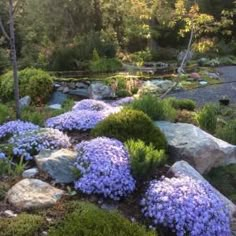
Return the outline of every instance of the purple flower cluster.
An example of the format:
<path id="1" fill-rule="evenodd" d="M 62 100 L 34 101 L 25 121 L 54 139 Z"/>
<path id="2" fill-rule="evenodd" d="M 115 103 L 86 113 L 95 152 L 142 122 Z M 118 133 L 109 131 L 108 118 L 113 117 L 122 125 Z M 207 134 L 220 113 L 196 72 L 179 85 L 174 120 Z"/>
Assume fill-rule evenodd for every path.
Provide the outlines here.
<path id="1" fill-rule="evenodd" d="M 230 222 L 229 213 L 221 199 L 217 196 L 209 184 L 201 183 L 187 176 L 180 176 L 169 179 L 170 178 L 163 178 L 158 181 L 155 180 L 151 182 L 144 198 L 141 203 L 145 217 L 152 219 L 155 225 L 161 224 L 171 229 L 176 232 L 177 236 L 182 236 L 186 235 L 193 236 L 198 236 L 202 235 L 207 236 L 230 236 Z"/>
<path id="2" fill-rule="evenodd" d="M 120 111 L 121 107 L 109 107 L 109 109 L 98 111 L 94 110 L 74 110 L 60 115 L 55 117 L 50 118 L 46 121 L 45 126 L 47 127 L 59 129 L 59 130 L 64 131 L 80 130 L 84 131 L 89 130 L 93 128 L 100 122 L 105 119 L 109 115 Z"/>
<path id="3" fill-rule="evenodd" d="M 5 160 L 6 158 L 6 157 L 5 153 L 4 153 L 0 151 L 0 160 Z"/>
<path id="4" fill-rule="evenodd" d="M 19 121 L 21 120 L 17 120 L 15 121 L 11 121 L 4 124 L 0 126 L 0 139 L 4 138 L 10 135 L 19 134 L 23 132 L 35 130 L 38 130 L 39 128 L 40 127 L 29 122 Z"/>
<path id="5" fill-rule="evenodd" d="M 123 144 L 118 140 L 102 137 L 88 141 L 82 142 L 75 147 L 78 152 L 77 160 L 75 164 L 76 168 L 80 171 L 82 177 L 77 181 L 75 183 L 75 188 L 87 194 L 100 194 L 111 199 L 118 200 L 132 192 L 135 188 L 135 181 L 131 175 L 129 160 L 129 155 Z"/>
<path id="6" fill-rule="evenodd" d="M 73 108 L 71 109 L 75 111 L 83 110 L 96 111 L 100 111 L 108 109 L 110 109 L 110 106 L 106 103 L 105 102 L 92 99 L 84 99 L 84 100 L 77 102 Z"/>
<path id="7" fill-rule="evenodd" d="M 35 131 L 31 131 L 19 134 L 20 135 L 14 135 L 9 141 L 13 146 L 13 151 L 14 155 L 18 156 L 22 156 L 26 159 L 24 160 L 28 160 L 32 159 L 32 156 L 37 154 L 42 150 L 49 149 L 51 150 L 63 148 L 69 148 L 71 145 L 69 137 L 61 132 L 61 131 L 54 129 L 46 128 L 42 128 L 40 129 Z"/>
<path id="8" fill-rule="evenodd" d="M 134 101 L 134 98 L 132 97 L 124 97 L 126 98 L 122 98 L 118 100 L 111 103 L 111 106 L 119 106 L 123 105 L 128 104 Z"/>

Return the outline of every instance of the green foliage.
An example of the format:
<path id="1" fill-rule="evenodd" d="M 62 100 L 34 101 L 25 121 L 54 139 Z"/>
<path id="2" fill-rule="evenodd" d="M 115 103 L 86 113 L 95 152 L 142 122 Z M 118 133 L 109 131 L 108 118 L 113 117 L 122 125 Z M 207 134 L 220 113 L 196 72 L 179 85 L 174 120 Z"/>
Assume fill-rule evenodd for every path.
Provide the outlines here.
<path id="1" fill-rule="evenodd" d="M 0 236 L 27 236 L 36 235 L 43 223 L 43 219 L 41 216 L 33 215 L 23 213 L 14 218 L 4 218 L 0 220 Z"/>
<path id="2" fill-rule="evenodd" d="M 140 180 L 145 179 L 153 173 L 158 167 L 163 166 L 166 162 L 167 158 L 165 154 L 164 150 L 156 150 L 152 144 L 148 145 L 144 145 L 146 144 L 142 141 L 140 140 L 134 141 L 136 140 L 129 140 L 126 142 L 126 146 L 131 157 L 131 167 L 134 177 Z"/>
<path id="3" fill-rule="evenodd" d="M 220 128 L 218 128 L 216 132 L 216 136 L 223 140 L 232 144 L 236 145 L 236 118 L 235 120 L 229 121 L 224 127 Z"/>
<path id="4" fill-rule="evenodd" d="M 176 122 L 187 123 L 193 124 L 197 126 L 199 125 L 197 118 L 197 113 L 186 110 L 178 110 L 177 113 L 176 120 L 175 120 Z"/>
<path id="5" fill-rule="evenodd" d="M 213 169 L 208 173 L 206 177 L 209 182 L 217 189 L 223 194 L 233 201 L 235 202 L 236 200 L 236 174 L 235 176 L 236 170 L 236 166 L 234 163 L 233 165 L 223 166 L 225 167 L 220 167 Z"/>
<path id="6" fill-rule="evenodd" d="M 169 100 L 172 106 L 176 109 L 185 110 L 183 109 L 190 111 L 194 111 L 196 107 L 196 103 L 193 100 L 189 99 L 183 99 L 169 98 Z"/>
<path id="7" fill-rule="evenodd" d="M 138 140 L 139 139 L 143 141 L 147 144 L 152 143 L 158 150 L 162 149 L 166 149 L 167 143 L 164 134 L 160 130 L 160 129 L 155 127 L 151 120 L 146 114 L 141 111 L 132 110 L 128 109 L 124 109 L 118 113 L 111 115 L 97 125 L 92 131 L 92 135 L 97 137 L 102 136 L 113 138 L 117 139 L 124 142 L 130 139 Z"/>
<path id="8" fill-rule="evenodd" d="M 19 77 L 20 95 L 22 97 L 27 95 L 31 97 L 33 103 L 45 103 L 49 97 L 52 91 L 53 87 L 53 81 L 51 76 L 46 72 L 40 69 L 28 68 L 23 70 L 22 69 L 19 73 Z M 12 72 L 9 72 L 5 74 L 0 78 L 0 97 L 4 100 L 8 100 L 13 99 L 13 77 Z"/>
<path id="9" fill-rule="evenodd" d="M 10 65 L 9 59 L 9 55 L 8 55 L 7 51 L 1 48 L 0 49 L 0 74 L 6 70 Z"/>
<path id="10" fill-rule="evenodd" d="M 114 58 L 100 58 L 100 59 L 95 61 L 95 60 L 90 61 L 89 69 L 93 72 L 96 73 L 110 72 L 114 72 L 118 71 L 122 68 L 122 64 L 121 63 L 118 59 Z"/>
<path id="11" fill-rule="evenodd" d="M 130 58 L 131 56 L 131 61 L 137 64 L 138 65 L 143 65 L 145 61 L 146 62 L 151 61 L 152 59 L 152 55 L 150 50 L 147 50 L 143 51 L 139 51 L 132 54 L 131 54 Z"/>
<path id="12" fill-rule="evenodd" d="M 128 90 L 124 89 L 122 89 L 117 91 L 116 90 L 116 95 L 119 97 L 126 97 L 131 96 L 131 94 Z"/>
<path id="13" fill-rule="evenodd" d="M 212 134 L 214 134 L 216 129 L 217 121 L 217 108 L 216 106 L 212 104 L 207 104 L 209 105 L 205 105 L 198 114 L 198 121 L 201 128 L 207 131 Z"/>
<path id="14" fill-rule="evenodd" d="M 170 102 L 167 100 L 161 100 L 151 95 L 145 95 L 131 103 L 129 106 L 131 109 L 143 111 L 145 113 L 151 118 L 154 120 L 165 120 L 174 121 L 176 116 L 176 112 L 174 108 L 172 107 Z"/>
<path id="15" fill-rule="evenodd" d="M 118 236 L 152 236 L 156 235 L 153 231 L 147 230 L 142 226 L 136 223 L 132 223 L 117 212 L 110 212 L 100 209 L 96 206 L 92 204 L 84 202 L 79 202 L 76 204 L 74 204 L 74 208 L 73 212 L 69 213 L 66 217 L 64 221 L 58 223 L 56 227 L 49 230 L 49 236 L 62 236 L 66 235 L 75 236 L 81 235 L 86 236 L 107 236 L 111 235 Z"/>
<path id="16" fill-rule="evenodd" d="M 10 108 L 6 105 L 2 104 L 0 104 L 0 126 L 3 122 L 4 124 L 10 117 L 11 119 L 12 113 L 12 112 Z"/>

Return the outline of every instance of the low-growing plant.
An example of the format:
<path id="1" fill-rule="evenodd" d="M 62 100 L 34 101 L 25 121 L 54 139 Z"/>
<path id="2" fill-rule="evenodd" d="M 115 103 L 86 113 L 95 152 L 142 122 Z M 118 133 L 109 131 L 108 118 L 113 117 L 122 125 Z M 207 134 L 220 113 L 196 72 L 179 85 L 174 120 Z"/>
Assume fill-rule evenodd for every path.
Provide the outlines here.
<path id="1" fill-rule="evenodd" d="M 183 99 L 169 98 L 169 100 L 172 106 L 176 109 L 183 110 L 194 111 L 196 107 L 196 103 L 193 100 L 189 99 Z"/>
<path id="2" fill-rule="evenodd" d="M 168 100 L 161 100 L 154 96 L 150 95 L 146 95 L 139 98 L 137 99 L 132 102 L 129 107 L 132 109 L 143 111 L 145 113 L 151 118 L 154 120 L 167 120 L 172 121 L 175 119 L 176 113 L 175 109 L 172 107 Z"/>
<path id="3" fill-rule="evenodd" d="M 9 107 L 3 104 L 0 104 L 0 125 L 8 120 L 12 116 L 11 111 Z"/>
<path id="4" fill-rule="evenodd" d="M 120 61 L 114 58 L 101 58 L 98 60 L 93 61 L 95 60 L 90 61 L 89 69 L 93 72 L 96 73 L 110 72 L 114 72 L 119 71 L 122 67 L 122 65 Z"/>
<path id="5" fill-rule="evenodd" d="M 217 122 L 217 108 L 216 106 L 212 104 L 207 104 L 209 105 L 205 105 L 198 114 L 197 118 L 200 126 L 203 129 L 212 134 L 214 134 L 216 130 Z"/>
<path id="6" fill-rule="evenodd" d="M 90 203 L 84 202 L 79 202 L 73 205 L 74 210 L 66 216 L 65 220 L 60 222 L 54 227 L 49 230 L 48 236 L 62 236 L 66 235 L 75 236 L 81 235 L 86 236 L 107 236 L 111 235 L 116 236 L 157 236 L 157 234 L 153 231 L 145 229 L 145 227 L 140 225 L 136 223 L 132 223 L 127 219 L 117 212 L 110 212 L 100 209 L 96 206 Z"/>
<path id="7" fill-rule="evenodd" d="M 140 180 L 145 179 L 149 176 L 151 176 L 153 173 L 157 168 L 162 166 L 166 163 L 167 157 L 164 150 L 156 150 L 152 144 L 148 145 L 146 145 L 143 141 L 139 140 L 135 141 L 136 140 L 129 140 L 126 142 L 126 146 L 130 155 L 132 173 L 134 177 Z"/>
<path id="8" fill-rule="evenodd" d="M 186 110 L 178 110 L 177 113 L 175 121 L 177 122 L 186 123 L 194 124 L 194 125 L 198 126 L 197 113 Z"/>
<path id="9" fill-rule="evenodd" d="M 44 222 L 43 217 L 41 216 L 23 213 L 13 218 L 4 218 L 0 220 L 0 236 L 24 236 L 37 235 Z"/>
<path id="10" fill-rule="evenodd" d="M 231 164 L 233 165 L 229 165 L 212 169 L 209 173 L 205 176 L 210 183 L 223 194 L 233 201 L 234 202 L 236 202 L 236 175 L 235 177 L 236 169 L 236 164 Z M 224 180 L 223 182 L 222 184 L 222 180 Z"/>
<path id="11" fill-rule="evenodd" d="M 147 144 L 151 143 L 158 149 L 166 149 L 167 142 L 164 135 L 159 128 L 156 128 L 151 120 L 146 114 L 141 111 L 132 110 L 128 109 L 124 109 L 119 112 L 111 115 L 99 123 L 97 125 L 92 131 L 92 135 L 96 137 L 103 136 L 117 139 L 124 142 L 130 139 L 138 140 L 139 139 L 143 141 Z"/>
<path id="12" fill-rule="evenodd" d="M 235 120 L 229 121 L 224 127 L 218 128 L 216 132 L 216 136 L 223 140 L 232 144 L 236 145 L 236 118 Z"/>
<path id="13" fill-rule="evenodd" d="M 117 97 L 127 97 L 131 96 L 131 94 L 128 90 L 124 89 L 116 91 L 116 93 Z"/>

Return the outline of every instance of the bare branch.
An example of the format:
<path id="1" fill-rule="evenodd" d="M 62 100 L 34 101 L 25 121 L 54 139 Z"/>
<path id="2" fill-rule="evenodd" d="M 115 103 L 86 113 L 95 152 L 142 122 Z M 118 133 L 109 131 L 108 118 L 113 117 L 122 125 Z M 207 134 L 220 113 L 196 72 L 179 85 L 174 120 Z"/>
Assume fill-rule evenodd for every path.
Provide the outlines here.
<path id="1" fill-rule="evenodd" d="M 0 28 L 5 38 L 10 41 L 10 38 L 5 29 L 1 18 L 0 16 Z"/>

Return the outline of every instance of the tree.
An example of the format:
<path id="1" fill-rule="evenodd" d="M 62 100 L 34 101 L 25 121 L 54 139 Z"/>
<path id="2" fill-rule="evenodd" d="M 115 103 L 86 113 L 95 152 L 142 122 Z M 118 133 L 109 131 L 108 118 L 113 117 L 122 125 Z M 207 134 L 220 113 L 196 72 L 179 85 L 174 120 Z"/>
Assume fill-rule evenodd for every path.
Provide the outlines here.
<path id="1" fill-rule="evenodd" d="M 20 119 L 20 113 L 19 94 L 19 82 L 17 64 L 17 60 L 15 42 L 15 38 L 14 19 L 14 9 L 13 0 L 9 0 L 9 29 L 10 35 L 8 35 L 4 27 L 1 17 L 0 18 L 0 27 L 3 34 L 8 41 L 9 41 L 11 50 L 11 58 L 13 70 L 14 88 L 15 103 L 16 109 L 16 119 Z M 17 5 L 18 4 L 14 5 L 17 6 Z"/>

